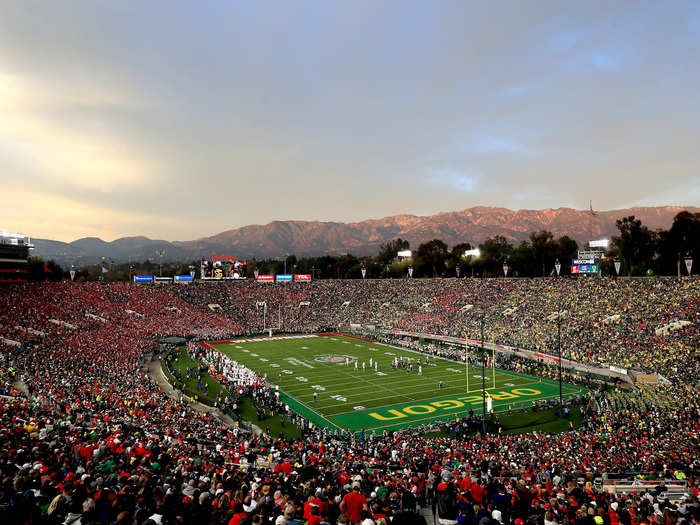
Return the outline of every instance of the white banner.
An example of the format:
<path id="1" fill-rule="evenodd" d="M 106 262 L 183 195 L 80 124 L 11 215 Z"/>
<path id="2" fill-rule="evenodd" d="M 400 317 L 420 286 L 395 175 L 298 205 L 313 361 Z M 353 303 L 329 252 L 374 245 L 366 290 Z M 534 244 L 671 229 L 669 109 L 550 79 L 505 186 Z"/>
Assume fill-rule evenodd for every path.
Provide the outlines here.
<path id="1" fill-rule="evenodd" d="M 693 261 L 691 258 L 687 258 L 686 260 L 685 258 L 685 263 L 688 274 L 689 276 L 691 273 L 692 265 Z"/>
<path id="2" fill-rule="evenodd" d="M 70 273 L 71 281 L 74 281 L 75 274 L 76 274 L 75 270 L 70 270 Z"/>
<path id="3" fill-rule="evenodd" d="M 617 275 L 619 276 L 619 272 L 621 267 L 621 262 L 619 261 L 615 261 L 614 264 L 615 270 Z"/>
<path id="4" fill-rule="evenodd" d="M 361 270 L 362 278 L 364 279 L 366 275 L 366 268 L 362 267 Z"/>

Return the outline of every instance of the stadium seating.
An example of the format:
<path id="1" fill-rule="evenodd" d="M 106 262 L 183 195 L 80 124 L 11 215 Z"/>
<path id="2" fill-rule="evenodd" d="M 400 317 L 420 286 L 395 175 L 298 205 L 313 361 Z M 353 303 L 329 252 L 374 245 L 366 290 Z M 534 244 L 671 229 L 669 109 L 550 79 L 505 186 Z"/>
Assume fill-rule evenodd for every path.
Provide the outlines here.
<path id="1" fill-rule="evenodd" d="M 280 285 L 248 282 L 143 287 L 126 283 L 16 284 L 0 289 L 0 501 L 3 523 L 258 523 L 284 525 L 357 522 L 367 525 L 438 518 L 435 523 L 480 525 L 577 523 L 590 525 L 699 522 L 698 479 L 700 471 L 700 409 L 698 392 L 700 324 L 700 280 L 439 279 L 405 280 L 321 281 Z M 487 435 L 466 439 L 428 438 L 419 432 L 341 437 L 313 428 L 298 442 L 251 434 L 200 411 L 180 397 L 167 395 L 142 368 L 158 337 L 168 335 L 213 339 L 263 331 L 261 300 L 267 304 L 266 325 L 297 333 L 358 323 L 453 335 L 478 334 L 480 314 L 486 314 L 489 340 L 531 348 L 552 349 L 556 326 L 551 313 L 567 309 L 562 325 L 565 354 L 576 360 L 662 373 L 671 383 L 636 390 L 592 393 L 583 427 L 563 434 Z M 274 395 L 251 376 L 243 389 L 264 403 Z M 637 490 L 613 491 L 601 482 L 604 476 L 630 480 Z M 656 329 L 677 321 L 691 323 L 657 336 Z M 343 503 L 365 499 L 369 506 L 356 512 Z M 2 341 L 20 341 L 20 348 Z"/>

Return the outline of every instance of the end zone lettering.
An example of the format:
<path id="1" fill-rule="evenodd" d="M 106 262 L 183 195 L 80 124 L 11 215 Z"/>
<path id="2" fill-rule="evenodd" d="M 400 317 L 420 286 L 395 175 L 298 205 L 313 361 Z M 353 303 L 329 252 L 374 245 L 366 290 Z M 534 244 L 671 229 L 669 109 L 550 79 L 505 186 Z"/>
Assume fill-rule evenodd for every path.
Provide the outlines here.
<path id="1" fill-rule="evenodd" d="M 384 413 L 374 412 L 367 414 L 374 419 L 380 421 L 390 421 L 413 417 L 419 415 L 425 415 L 443 411 L 448 413 L 465 409 L 472 405 L 477 406 L 483 404 L 483 397 L 480 395 L 469 395 L 465 396 L 456 396 L 451 398 L 409 405 L 383 410 Z M 487 392 L 487 396 L 495 400 L 508 400 L 541 395 L 543 393 L 539 390 L 531 388 L 514 388 L 509 390 L 504 390 L 496 392 Z"/>

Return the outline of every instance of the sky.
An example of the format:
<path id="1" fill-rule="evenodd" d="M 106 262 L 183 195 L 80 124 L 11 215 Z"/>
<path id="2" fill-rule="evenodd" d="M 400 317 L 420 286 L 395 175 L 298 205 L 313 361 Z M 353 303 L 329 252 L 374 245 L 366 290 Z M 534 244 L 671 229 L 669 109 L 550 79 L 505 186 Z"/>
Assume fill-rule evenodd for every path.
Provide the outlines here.
<path id="1" fill-rule="evenodd" d="M 0 0 L 0 229 L 65 241 L 93 235 L 109 240 L 134 234 L 169 240 L 190 240 L 244 225 L 294 219 L 350 222 L 404 213 L 426 215 L 480 205 L 524 209 L 569 207 L 615 209 L 638 205 L 700 205 L 700 3 L 696 1 L 575 2 L 540 0 L 531 2 L 349 1 L 238 2 Z"/>

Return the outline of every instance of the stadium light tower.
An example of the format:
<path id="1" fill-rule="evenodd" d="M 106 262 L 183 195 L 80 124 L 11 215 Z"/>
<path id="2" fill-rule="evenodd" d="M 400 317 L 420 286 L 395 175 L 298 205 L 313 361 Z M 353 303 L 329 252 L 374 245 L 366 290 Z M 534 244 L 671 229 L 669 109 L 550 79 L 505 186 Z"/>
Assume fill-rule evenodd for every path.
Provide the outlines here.
<path id="1" fill-rule="evenodd" d="M 481 314 L 480 325 L 480 340 L 482 363 L 482 399 L 483 403 L 482 410 L 482 434 L 486 435 L 486 408 L 485 375 L 486 353 L 484 347 L 484 332 L 485 312 Z"/>
<path id="2" fill-rule="evenodd" d="M 469 259 L 469 263 L 471 267 L 471 273 L 472 279 L 474 276 L 474 269 L 472 263 L 472 257 L 476 257 L 477 259 L 480 255 L 480 251 L 478 247 L 474 249 L 467 250 L 463 253 L 462 257 L 468 257 Z"/>
<path id="3" fill-rule="evenodd" d="M 162 278 L 162 260 L 166 253 L 165 249 L 156 249 L 156 254 L 159 258 L 159 274 Z"/>
<path id="4" fill-rule="evenodd" d="M 559 417 L 563 417 L 563 407 L 562 384 L 562 364 L 561 341 L 561 326 L 562 304 L 561 299 L 558 306 L 557 319 L 557 335 L 558 357 L 558 371 L 559 393 Z"/>

